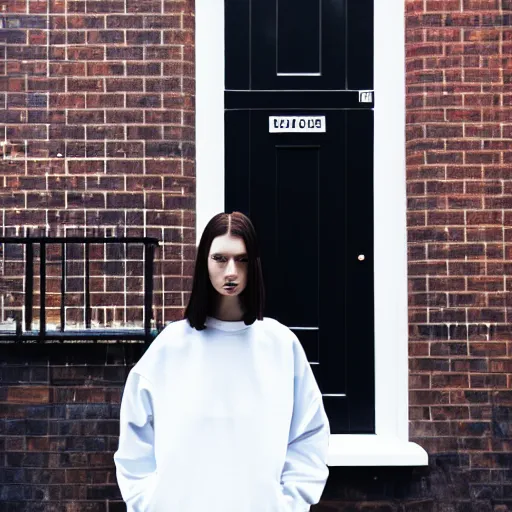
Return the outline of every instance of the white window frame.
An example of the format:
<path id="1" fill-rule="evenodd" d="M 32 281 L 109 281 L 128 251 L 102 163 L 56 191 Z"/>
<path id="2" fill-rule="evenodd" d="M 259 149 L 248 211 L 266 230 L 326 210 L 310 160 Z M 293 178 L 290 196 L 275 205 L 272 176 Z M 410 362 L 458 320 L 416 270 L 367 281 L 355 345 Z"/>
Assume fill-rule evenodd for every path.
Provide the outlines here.
<path id="1" fill-rule="evenodd" d="M 405 146 L 405 49 L 403 0 L 375 0 L 375 10 L 374 55 L 375 101 L 374 162 L 374 267 L 375 305 L 375 391 L 376 435 L 330 435 L 328 466 L 422 466 L 428 464 L 428 454 L 422 447 L 409 441 L 408 432 L 408 315 Z M 224 0 L 196 0 L 196 244 L 210 218 L 224 209 Z"/>

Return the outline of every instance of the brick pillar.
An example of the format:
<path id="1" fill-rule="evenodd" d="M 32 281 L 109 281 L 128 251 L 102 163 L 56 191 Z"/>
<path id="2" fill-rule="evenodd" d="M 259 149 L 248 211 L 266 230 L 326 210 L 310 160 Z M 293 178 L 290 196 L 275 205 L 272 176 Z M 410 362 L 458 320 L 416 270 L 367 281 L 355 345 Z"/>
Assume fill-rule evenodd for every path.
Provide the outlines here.
<path id="1" fill-rule="evenodd" d="M 512 267 L 512 184 L 510 167 L 512 162 L 512 108 L 510 56 L 512 52 L 510 25 L 511 1 L 485 0 L 410 0 L 406 2 L 407 35 L 407 156 L 410 354 L 410 437 L 426 448 L 436 462 L 436 454 L 445 457 L 443 466 L 455 485 L 452 494 L 462 507 L 471 505 L 462 503 L 481 499 L 481 508 L 456 508 L 462 510 L 494 510 L 491 498 L 504 497 L 502 487 L 512 463 L 510 454 L 512 387 L 512 339 L 510 299 Z"/>

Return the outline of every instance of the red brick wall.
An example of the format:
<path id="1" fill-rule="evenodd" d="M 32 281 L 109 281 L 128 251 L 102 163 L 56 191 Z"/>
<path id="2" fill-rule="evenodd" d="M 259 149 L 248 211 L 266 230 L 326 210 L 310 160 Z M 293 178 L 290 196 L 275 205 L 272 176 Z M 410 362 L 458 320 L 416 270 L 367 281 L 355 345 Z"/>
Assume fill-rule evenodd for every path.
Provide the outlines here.
<path id="1" fill-rule="evenodd" d="M 123 388 L 129 370 L 142 354 L 141 344 L 38 344 L 12 345 L 0 344 L 0 492 L 0 512 L 120 512 L 126 509 L 122 501 L 116 481 L 113 454 L 118 447 L 120 401 Z"/>
<path id="2" fill-rule="evenodd" d="M 508 0 L 406 0 L 407 158 L 410 350 L 410 431 L 412 439 L 425 447 L 430 454 L 440 453 L 457 455 L 454 465 L 466 474 L 466 480 L 477 483 L 472 494 L 459 500 L 511 498 L 510 487 L 504 493 L 503 482 L 510 482 L 512 435 L 512 300 L 512 30 L 512 2 Z M 478 510 L 486 510 L 489 502 L 482 501 Z M 478 483 L 487 489 L 483 494 L 478 492 Z"/>
<path id="3" fill-rule="evenodd" d="M 0 160 L 0 212 L 3 236 L 24 236 L 28 227 L 32 235 L 153 236 L 163 242 L 157 256 L 155 288 L 155 318 L 160 324 L 181 317 L 189 283 L 195 250 L 194 87 L 194 4 L 188 0 L 0 0 L 0 11 L 2 23 L 0 55 L 0 121 L 3 156 Z M 115 319 L 121 324 L 142 324 L 142 266 L 139 261 L 123 262 L 127 258 L 137 260 L 135 249 L 132 255 L 113 251 L 108 255 L 102 246 L 91 256 L 96 259 L 96 278 L 91 284 L 92 320 L 100 325 L 111 325 Z M 19 259 L 9 258 L 1 270 L 3 301 L 0 305 L 1 323 L 22 307 L 22 298 L 12 277 L 19 275 Z M 83 315 L 83 290 L 77 277 L 83 275 L 83 264 L 68 269 L 70 291 L 77 293 L 68 297 L 67 322 L 79 326 Z M 48 323 L 59 323 L 59 294 L 49 298 Z M 58 278 L 49 276 L 48 290 L 59 289 Z M 57 266 L 60 254 L 57 249 L 52 256 Z M 103 274 L 111 276 L 113 280 L 103 280 Z M 128 308 L 124 308 L 126 292 Z"/>

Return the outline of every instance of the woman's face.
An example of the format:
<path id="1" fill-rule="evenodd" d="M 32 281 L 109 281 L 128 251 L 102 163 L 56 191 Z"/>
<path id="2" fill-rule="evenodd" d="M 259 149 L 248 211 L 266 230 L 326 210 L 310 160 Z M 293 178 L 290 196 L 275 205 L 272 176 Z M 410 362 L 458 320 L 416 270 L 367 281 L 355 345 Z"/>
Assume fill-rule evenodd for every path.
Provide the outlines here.
<path id="1" fill-rule="evenodd" d="M 244 290 L 247 284 L 248 260 L 245 244 L 241 237 L 233 236 L 226 234 L 215 238 L 211 245 L 208 257 L 208 269 L 210 280 L 215 290 L 222 296 L 237 296 Z M 235 283 L 235 286 L 226 286 L 228 283 Z"/>

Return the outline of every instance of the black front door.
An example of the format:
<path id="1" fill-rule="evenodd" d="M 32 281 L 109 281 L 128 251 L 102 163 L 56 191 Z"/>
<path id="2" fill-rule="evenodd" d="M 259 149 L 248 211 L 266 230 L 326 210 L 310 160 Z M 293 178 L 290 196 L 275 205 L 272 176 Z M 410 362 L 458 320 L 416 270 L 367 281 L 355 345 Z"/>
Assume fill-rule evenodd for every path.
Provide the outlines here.
<path id="1" fill-rule="evenodd" d="M 225 99 L 226 211 L 241 210 L 253 220 L 260 241 L 267 298 L 265 314 L 287 325 L 301 341 L 321 389 L 333 433 L 374 433 L 373 234 L 373 186 L 372 3 L 367 1 L 313 0 L 226 0 L 226 86 Z"/>

